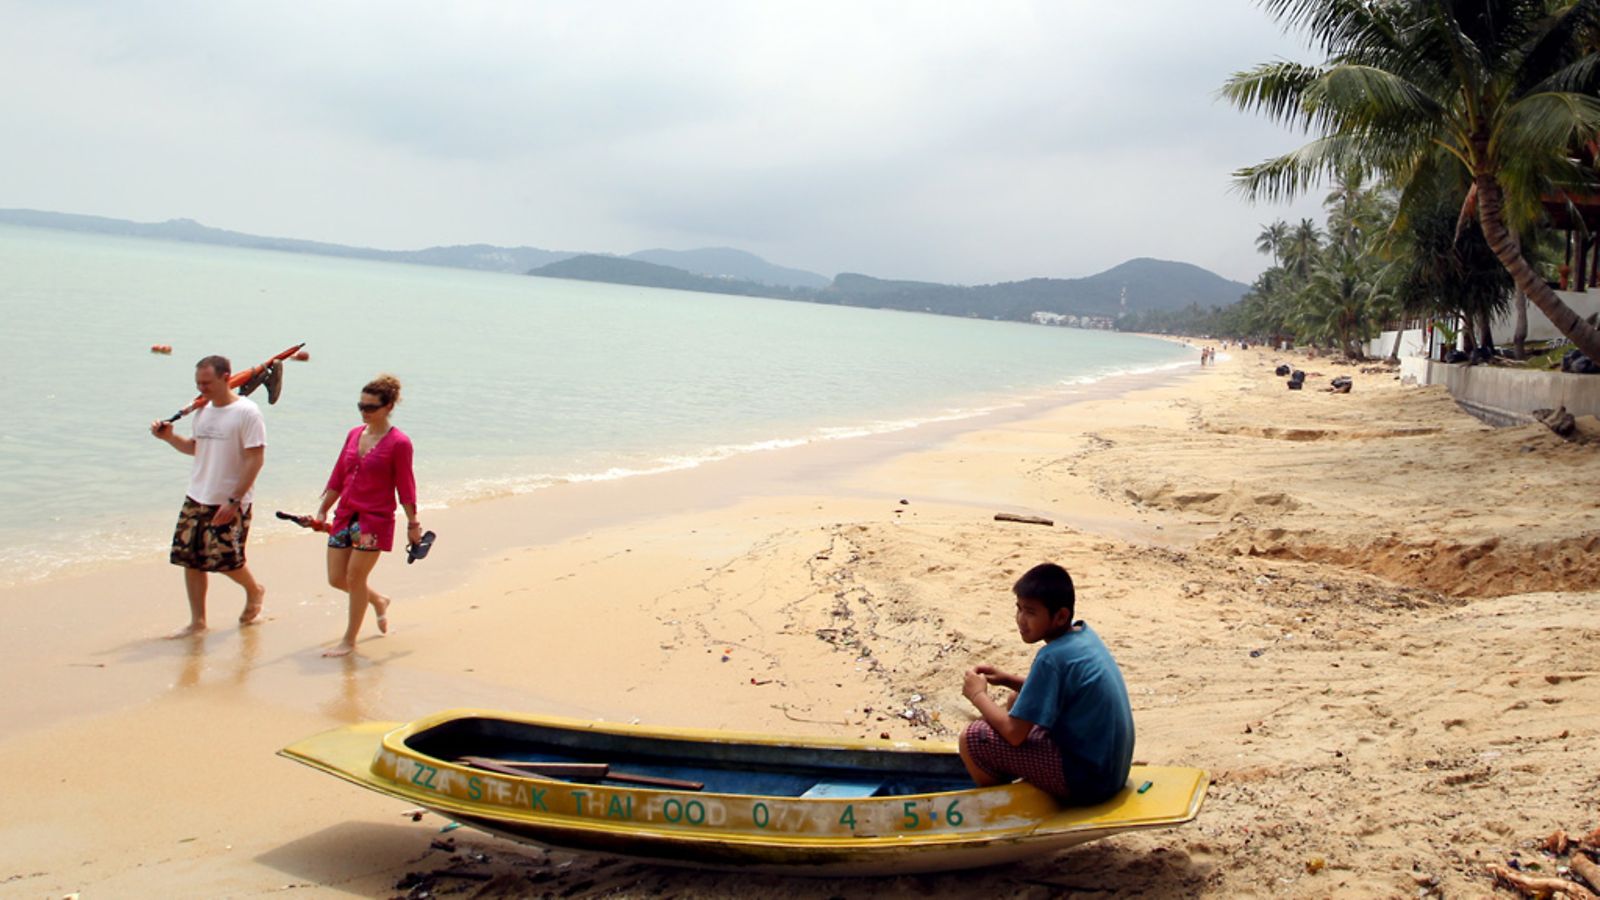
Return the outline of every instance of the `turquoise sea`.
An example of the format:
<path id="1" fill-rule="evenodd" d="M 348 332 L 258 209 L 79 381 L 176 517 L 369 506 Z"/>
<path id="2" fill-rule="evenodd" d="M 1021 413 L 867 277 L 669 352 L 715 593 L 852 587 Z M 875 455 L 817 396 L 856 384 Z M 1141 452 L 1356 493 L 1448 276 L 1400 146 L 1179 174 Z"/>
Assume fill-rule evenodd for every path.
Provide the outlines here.
<path id="1" fill-rule="evenodd" d="M 289 366 L 280 403 L 270 406 L 258 390 L 269 433 L 267 466 L 257 485 L 256 530 L 288 529 L 270 510 L 311 510 L 345 431 L 360 422 L 354 408 L 360 386 L 380 371 L 393 372 L 405 385 L 395 421 L 414 438 L 424 508 L 543 488 L 559 482 L 637 477 L 806 442 L 845 439 L 978 415 L 1119 374 L 1188 365 L 1192 355 L 1175 344 L 1119 334 L 935 316 L 0 226 L 0 310 L 6 335 L 0 380 L 0 585 L 53 574 L 89 560 L 162 556 L 187 477 L 188 460 L 148 435 L 148 424 L 193 399 L 192 364 L 207 353 L 222 353 L 241 369 L 303 340 L 312 359 Z M 173 345 L 170 357 L 149 353 L 151 344 Z"/>

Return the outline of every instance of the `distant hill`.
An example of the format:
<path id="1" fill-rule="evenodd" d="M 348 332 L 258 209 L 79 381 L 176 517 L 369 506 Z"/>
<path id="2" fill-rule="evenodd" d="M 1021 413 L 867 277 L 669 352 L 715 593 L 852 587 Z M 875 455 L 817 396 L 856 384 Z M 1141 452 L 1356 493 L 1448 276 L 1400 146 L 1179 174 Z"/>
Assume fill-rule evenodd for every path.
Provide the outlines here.
<path id="1" fill-rule="evenodd" d="M 905 280 L 888 280 L 852 273 L 840 274 L 821 291 L 800 287 L 788 288 L 728 277 L 714 278 L 632 258 L 586 255 L 549 264 L 529 272 L 534 275 L 718 293 L 781 298 L 853 306 L 929 312 L 948 315 L 1026 321 L 1038 310 L 1066 315 L 1116 317 L 1121 314 L 1228 305 L 1239 300 L 1249 287 L 1189 264 L 1148 259 L 1131 260 L 1097 275 L 1076 279 L 1038 279 L 977 286 L 964 286 Z"/>
<path id="2" fill-rule="evenodd" d="M 295 239 L 260 236 L 208 227 L 190 219 L 179 218 L 157 223 L 142 223 L 102 217 L 19 209 L 0 209 L 0 222 L 26 226 L 160 239 L 310 254 L 516 273 L 579 254 L 526 247 L 499 247 L 481 244 L 431 247 L 420 250 L 390 251 Z"/>
<path id="3" fill-rule="evenodd" d="M 1041 278 L 971 287 L 912 281 L 889 281 L 858 274 L 842 274 L 815 298 L 821 302 L 911 310 L 973 317 L 1027 320 L 1035 310 L 1066 315 L 1116 316 L 1121 312 L 1181 309 L 1196 304 L 1203 307 L 1229 305 L 1240 299 L 1249 287 L 1191 264 L 1142 258 L 1131 260 L 1096 275 L 1074 279 Z"/>
<path id="4" fill-rule="evenodd" d="M 1068 315 L 1117 317 L 1121 312 L 1146 313 L 1229 305 L 1240 299 L 1249 287 L 1190 264 L 1138 257 L 1094 276 L 1072 279 L 1039 278 L 987 285 L 967 286 L 877 278 L 862 274 L 842 273 L 830 281 L 815 273 L 775 265 L 749 253 L 730 248 L 640 251 L 627 257 L 479 244 L 392 251 L 286 238 L 265 237 L 209 227 L 189 219 L 144 223 L 103 217 L 18 209 L 0 209 L 0 223 L 321 255 L 515 273 L 697 291 L 1024 321 L 1039 311 Z"/>
<path id="5" fill-rule="evenodd" d="M 552 263 L 533 270 L 527 274 L 536 276 L 665 288 L 697 292 L 797 299 L 809 292 L 734 278 L 717 278 L 696 274 L 675 268 L 630 258 L 600 255 L 583 255 Z"/>
<path id="6" fill-rule="evenodd" d="M 682 251 L 659 249 L 644 250 L 629 254 L 628 258 L 671 267 L 700 275 L 717 278 L 730 278 L 763 284 L 816 289 L 826 288 L 830 283 L 828 278 L 817 273 L 775 265 L 751 253 L 731 248 L 706 248 Z"/>

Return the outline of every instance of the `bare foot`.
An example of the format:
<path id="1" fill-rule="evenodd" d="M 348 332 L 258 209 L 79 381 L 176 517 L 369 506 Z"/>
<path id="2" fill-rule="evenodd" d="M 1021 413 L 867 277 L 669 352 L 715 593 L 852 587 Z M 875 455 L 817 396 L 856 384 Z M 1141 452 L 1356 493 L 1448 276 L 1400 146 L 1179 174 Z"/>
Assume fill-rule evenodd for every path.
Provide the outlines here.
<path id="1" fill-rule="evenodd" d="M 264 586 L 258 586 L 260 590 L 253 596 L 247 595 L 247 602 L 239 618 L 240 626 L 254 625 L 264 621 L 262 614 L 266 590 Z"/>
<path id="2" fill-rule="evenodd" d="M 179 639 L 206 633 L 207 627 L 204 622 L 191 622 L 189 625 L 182 629 L 164 636 L 167 639 Z"/>
<path id="3" fill-rule="evenodd" d="M 334 647 L 324 651 L 322 657 L 342 657 L 350 655 L 355 649 L 353 645 L 342 642 Z"/>
<path id="4" fill-rule="evenodd" d="M 392 601 L 386 596 L 374 594 L 370 602 L 376 613 L 376 623 L 381 634 L 388 634 L 387 611 Z"/>

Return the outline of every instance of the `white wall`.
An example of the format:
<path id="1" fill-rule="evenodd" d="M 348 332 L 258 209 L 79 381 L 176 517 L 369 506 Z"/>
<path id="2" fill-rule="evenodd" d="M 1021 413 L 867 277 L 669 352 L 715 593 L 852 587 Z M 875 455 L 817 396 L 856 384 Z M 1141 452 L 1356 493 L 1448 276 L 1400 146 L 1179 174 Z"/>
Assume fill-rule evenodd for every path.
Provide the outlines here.
<path id="1" fill-rule="evenodd" d="M 1585 292 L 1557 291 L 1557 295 L 1582 318 L 1600 311 L 1600 287 Z M 1528 323 L 1527 339 L 1531 341 L 1559 339 L 1564 337 L 1533 303 L 1529 302 L 1527 311 Z M 1491 324 L 1496 346 L 1509 346 L 1515 330 L 1515 310 L 1509 308 L 1505 316 L 1497 317 Z M 1423 340 L 1424 332 L 1418 328 L 1406 331 L 1399 354 L 1401 358 L 1427 356 L 1427 348 Z M 1395 331 L 1387 331 L 1365 344 L 1366 355 L 1373 358 L 1386 358 L 1393 346 Z M 1435 335 L 1436 342 L 1442 338 Z"/>
<path id="2" fill-rule="evenodd" d="M 1404 332 L 1398 354 L 1400 358 L 1427 356 L 1427 346 L 1423 339 L 1424 333 L 1423 329 L 1409 329 Z M 1383 331 L 1380 336 L 1369 341 L 1364 348 L 1366 355 L 1371 358 L 1380 359 L 1387 358 L 1394 347 L 1396 331 Z"/>

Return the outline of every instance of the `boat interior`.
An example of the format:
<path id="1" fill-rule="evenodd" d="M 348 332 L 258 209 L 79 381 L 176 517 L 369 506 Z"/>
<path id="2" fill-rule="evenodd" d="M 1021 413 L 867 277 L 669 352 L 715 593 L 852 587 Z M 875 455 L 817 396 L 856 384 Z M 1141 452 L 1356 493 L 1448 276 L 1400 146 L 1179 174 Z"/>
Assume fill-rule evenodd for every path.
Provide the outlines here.
<path id="1" fill-rule="evenodd" d="M 604 732 L 485 717 L 460 717 L 408 736 L 405 744 L 414 751 L 439 760 L 512 775 L 631 787 L 648 787 L 725 794 L 816 798 L 879 797 L 946 792 L 974 787 L 956 753 L 909 750 L 881 750 L 711 741 Z"/>

